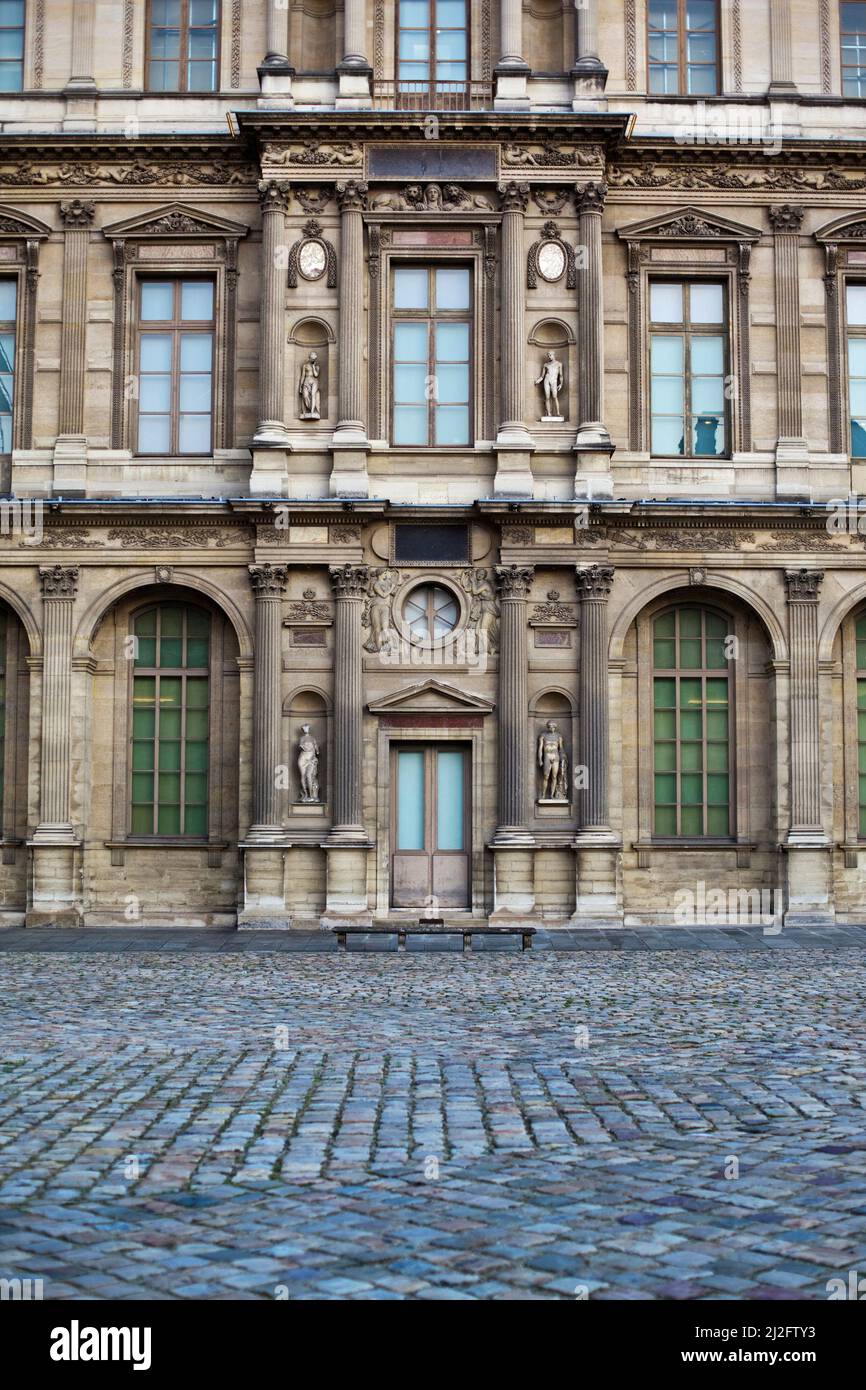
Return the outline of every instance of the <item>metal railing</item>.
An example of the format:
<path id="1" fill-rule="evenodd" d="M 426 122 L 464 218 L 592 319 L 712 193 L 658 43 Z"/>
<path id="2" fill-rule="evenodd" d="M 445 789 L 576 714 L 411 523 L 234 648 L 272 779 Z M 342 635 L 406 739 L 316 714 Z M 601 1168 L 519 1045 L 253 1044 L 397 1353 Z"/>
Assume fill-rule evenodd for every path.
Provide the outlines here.
<path id="1" fill-rule="evenodd" d="M 464 111 L 485 109 L 492 105 L 492 85 L 487 82 L 476 82 L 376 80 L 374 84 L 374 104 L 377 109 L 387 109 L 405 111 Z"/>

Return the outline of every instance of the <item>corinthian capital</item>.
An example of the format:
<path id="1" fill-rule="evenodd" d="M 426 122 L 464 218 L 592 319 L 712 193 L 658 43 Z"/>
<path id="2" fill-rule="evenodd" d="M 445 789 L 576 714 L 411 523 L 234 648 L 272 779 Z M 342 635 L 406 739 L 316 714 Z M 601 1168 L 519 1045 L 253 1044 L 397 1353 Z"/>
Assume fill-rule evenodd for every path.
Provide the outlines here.
<path id="1" fill-rule="evenodd" d="M 499 185 L 498 190 L 501 202 L 501 208 L 503 212 L 515 212 L 526 213 L 530 191 L 530 185 L 525 182 L 510 181 Z"/>
<path id="2" fill-rule="evenodd" d="M 499 590 L 501 597 L 505 599 L 527 599 L 534 574 L 534 568 L 530 566 L 512 566 L 497 566 L 495 571 Z"/>
<path id="3" fill-rule="evenodd" d="M 796 234 L 800 232 L 804 216 L 804 208 L 788 204 L 768 208 L 768 214 L 771 225 L 775 233 L 783 233 Z"/>
<path id="4" fill-rule="evenodd" d="M 610 566 L 592 565 L 585 567 L 577 567 L 575 571 L 577 593 L 581 599 L 605 599 L 609 596 L 612 586 L 614 574 L 614 568 Z"/>
<path id="5" fill-rule="evenodd" d="M 338 182 L 335 186 L 335 195 L 341 211 L 365 211 L 367 203 L 368 184 L 352 180 L 348 180 L 344 182 Z"/>
<path id="6" fill-rule="evenodd" d="M 92 225 L 94 220 L 95 206 L 94 202 L 85 202 L 79 199 L 75 199 L 67 203 L 60 203 L 59 208 L 60 219 L 67 229 L 88 228 Z"/>
<path id="7" fill-rule="evenodd" d="M 591 182 L 576 187 L 575 198 L 578 213 L 602 213 L 607 193 L 607 185 L 603 181 Z"/>
<path id="8" fill-rule="evenodd" d="M 79 566 L 67 567 L 56 565 L 49 567 L 39 567 L 39 575 L 44 599 L 53 598 L 74 598 L 77 591 L 77 583 L 79 575 Z"/>
<path id="9" fill-rule="evenodd" d="M 250 580 L 256 598 L 261 599 L 281 596 L 284 593 L 287 579 L 287 566 L 266 564 L 249 566 Z"/>
<path id="10" fill-rule="evenodd" d="M 817 602 L 820 587 L 825 574 L 821 571 L 803 569 L 785 572 L 788 602 Z"/>
<path id="11" fill-rule="evenodd" d="M 353 565 L 348 563 L 342 566 L 336 566 L 330 567 L 330 574 L 333 590 L 337 599 L 363 598 L 367 596 L 369 587 L 370 573 L 369 568 L 365 565 Z"/>
<path id="12" fill-rule="evenodd" d="M 273 179 L 264 179 L 259 182 L 258 187 L 260 202 L 263 212 L 274 211 L 284 213 L 288 212 L 290 197 L 290 186 L 287 182 Z"/>

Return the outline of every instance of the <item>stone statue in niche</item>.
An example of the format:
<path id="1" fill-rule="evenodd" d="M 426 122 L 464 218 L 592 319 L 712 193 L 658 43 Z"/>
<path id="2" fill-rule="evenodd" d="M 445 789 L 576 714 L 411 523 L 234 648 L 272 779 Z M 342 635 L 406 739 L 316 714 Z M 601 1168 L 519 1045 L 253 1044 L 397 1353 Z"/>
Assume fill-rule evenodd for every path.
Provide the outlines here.
<path id="1" fill-rule="evenodd" d="M 548 350 L 546 355 L 540 375 L 536 380 L 535 384 L 542 387 L 545 412 L 541 417 L 542 421 L 562 422 L 564 418 L 560 412 L 559 401 L 559 395 L 563 388 L 564 375 L 562 364 L 557 358 L 553 350 Z"/>
<path id="2" fill-rule="evenodd" d="M 320 799 L 318 775 L 319 767 L 319 746 L 311 731 L 310 724 L 302 724 L 299 743 L 297 763 L 300 783 L 300 800 L 304 803 L 318 803 Z"/>
<path id="3" fill-rule="evenodd" d="M 300 420 L 319 420 L 321 416 L 320 412 L 321 402 L 319 382 L 321 370 L 317 353 L 311 350 L 301 369 L 298 391 L 301 403 Z"/>
<path id="4" fill-rule="evenodd" d="M 537 749 L 537 760 L 541 775 L 541 787 L 540 800 L 565 802 L 569 801 L 567 781 L 568 769 L 564 740 L 555 721 L 548 721 L 545 730 L 539 735 Z"/>
<path id="5" fill-rule="evenodd" d="M 390 650 L 395 636 L 391 614 L 393 596 L 399 581 L 399 571 L 386 567 L 379 570 L 371 580 L 369 594 L 363 614 L 363 626 L 369 629 L 369 635 L 364 644 L 364 649 L 372 654 Z"/>

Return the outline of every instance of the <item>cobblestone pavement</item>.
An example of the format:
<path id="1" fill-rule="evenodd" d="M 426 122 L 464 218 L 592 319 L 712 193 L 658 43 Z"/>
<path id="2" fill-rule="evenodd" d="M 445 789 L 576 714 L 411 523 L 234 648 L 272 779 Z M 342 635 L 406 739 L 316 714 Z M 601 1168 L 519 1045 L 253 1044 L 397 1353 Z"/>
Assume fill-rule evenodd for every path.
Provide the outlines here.
<path id="1" fill-rule="evenodd" d="M 826 949 L 492 953 L 475 955 L 139 952 L 7 952 L 3 958 L 0 1136 L 0 1277 L 44 1278 L 46 1298 L 575 1298 L 825 1298 L 827 1279 L 866 1267 L 866 1095 L 863 949 L 845 946 Z"/>

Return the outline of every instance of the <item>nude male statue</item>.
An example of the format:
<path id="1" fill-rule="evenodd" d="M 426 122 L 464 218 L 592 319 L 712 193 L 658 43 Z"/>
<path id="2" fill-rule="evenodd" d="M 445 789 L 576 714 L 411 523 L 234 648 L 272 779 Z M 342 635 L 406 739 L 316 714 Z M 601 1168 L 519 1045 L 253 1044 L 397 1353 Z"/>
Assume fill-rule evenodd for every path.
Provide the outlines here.
<path id="1" fill-rule="evenodd" d="M 563 367 L 551 349 L 546 355 L 546 359 L 542 367 L 541 374 L 534 384 L 542 386 L 544 396 L 546 416 L 560 416 L 558 397 L 563 385 Z"/>
<path id="2" fill-rule="evenodd" d="M 537 759 L 542 781 L 541 800 L 567 800 L 566 787 L 567 762 L 564 741 L 555 721 L 548 721 L 545 730 L 539 736 L 537 750 Z"/>

